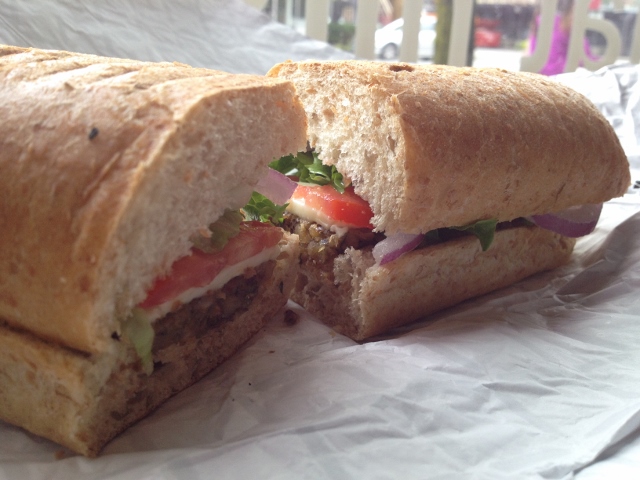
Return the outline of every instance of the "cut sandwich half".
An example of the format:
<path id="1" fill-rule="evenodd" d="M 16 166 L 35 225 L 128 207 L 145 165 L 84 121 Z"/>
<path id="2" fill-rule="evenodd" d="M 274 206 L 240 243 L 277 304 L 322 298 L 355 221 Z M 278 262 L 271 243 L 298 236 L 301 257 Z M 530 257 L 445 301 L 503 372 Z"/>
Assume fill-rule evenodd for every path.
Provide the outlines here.
<path id="1" fill-rule="evenodd" d="M 309 127 L 308 150 L 276 161 L 272 166 L 302 182 L 292 199 L 286 222 L 290 231 L 299 233 L 302 248 L 301 265 L 292 298 L 338 331 L 361 341 L 462 301 L 511 284 L 537 272 L 557 267 L 568 261 L 577 237 L 595 229 L 602 202 L 624 194 L 630 182 L 628 161 L 612 128 L 585 96 L 539 75 L 496 70 L 356 61 L 337 62 L 288 62 L 275 66 L 268 75 L 293 81 L 306 111 Z"/>
<path id="2" fill-rule="evenodd" d="M 306 143 L 306 119 L 291 82 L 255 76 L 236 75 L 168 63 L 147 63 L 62 52 L 2 46 L 0 50 L 0 115 L 4 120 L 0 140 L 0 230 L 0 418 L 90 457 L 96 455 L 110 439 L 224 361 L 252 336 L 287 302 L 298 261 L 297 236 L 243 214 L 255 188 L 269 172 L 267 165 L 272 159 L 303 148 Z"/>

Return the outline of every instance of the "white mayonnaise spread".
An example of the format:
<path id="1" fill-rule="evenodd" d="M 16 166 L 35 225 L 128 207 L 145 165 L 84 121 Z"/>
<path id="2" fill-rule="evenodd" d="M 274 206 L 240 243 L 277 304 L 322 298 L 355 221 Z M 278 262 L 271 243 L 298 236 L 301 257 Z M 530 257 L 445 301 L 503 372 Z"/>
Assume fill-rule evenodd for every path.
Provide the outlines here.
<path id="1" fill-rule="evenodd" d="M 145 311 L 150 322 L 152 322 L 163 317 L 170 312 L 191 301 L 196 298 L 203 296 L 208 292 L 220 289 L 230 280 L 235 277 L 243 274 L 246 269 L 256 267 L 265 262 L 276 258 L 280 252 L 280 245 L 276 245 L 263 251 L 236 264 L 228 266 L 219 273 L 210 284 L 200 287 L 191 288 L 183 292 L 173 299 L 157 306 L 151 308 Z"/>
<path id="2" fill-rule="evenodd" d="M 345 224 L 337 223 L 332 219 L 323 213 L 305 204 L 304 199 L 297 199 L 291 198 L 289 202 L 287 209 L 290 212 L 303 219 L 317 223 L 339 235 L 340 237 L 346 234 L 350 227 Z"/>

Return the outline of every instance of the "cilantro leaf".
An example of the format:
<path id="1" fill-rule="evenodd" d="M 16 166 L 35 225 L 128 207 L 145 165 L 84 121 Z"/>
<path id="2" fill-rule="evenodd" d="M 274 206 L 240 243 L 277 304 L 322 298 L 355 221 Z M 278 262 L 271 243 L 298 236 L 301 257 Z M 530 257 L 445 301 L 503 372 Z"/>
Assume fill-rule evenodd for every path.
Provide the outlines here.
<path id="1" fill-rule="evenodd" d="M 343 193 L 345 188 L 343 177 L 336 169 L 335 166 L 323 165 L 315 151 L 309 151 L 307 152 L 300 152 L 296 155 L 288 155 L 274 161 L 269 164 L 270 167 L 288 176 L 293 176 L 297 177 L 300 183 L 307 183 L 319 185 L 324 185 L 331 184 L 338 192 Z"/>
<path id="2" fill-rule="evenodd" d="M 257 192 L 254 191 L 249 202 L 243 209 L 245 217 L 249 220 L 255 220 L 263 222 L 270 222 L 276 225 L 282 224 L 283 219 L 283 215 L 288 204 L 282 205 L 277 205 L 264 196 Z"/>
<path id="3" fill-rule="evenodd" d="M 483 251 L 486 251 L 490 246 L 492 244 L 498 220 L 496 219 L 488 219 L 486 220 L 482 220 L 466 226 L 458 227 L 450 227 L 453 229 L 460 231 L 465 231 L 471 233 L 476 236 L 479 240 Z"/>

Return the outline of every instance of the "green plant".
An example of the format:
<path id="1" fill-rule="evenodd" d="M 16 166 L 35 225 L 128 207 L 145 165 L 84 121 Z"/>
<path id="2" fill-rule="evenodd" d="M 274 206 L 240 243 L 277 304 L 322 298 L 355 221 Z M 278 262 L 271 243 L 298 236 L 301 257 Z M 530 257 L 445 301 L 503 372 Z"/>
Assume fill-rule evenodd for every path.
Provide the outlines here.
<path id="1" fill-rule="evenodd" d="M 352 23 L 330 22 L 328 26 L 328 43 L 344 50 L 352 51 L 353 46 L 353 41 L 355 34 L 355 25 Z"/>

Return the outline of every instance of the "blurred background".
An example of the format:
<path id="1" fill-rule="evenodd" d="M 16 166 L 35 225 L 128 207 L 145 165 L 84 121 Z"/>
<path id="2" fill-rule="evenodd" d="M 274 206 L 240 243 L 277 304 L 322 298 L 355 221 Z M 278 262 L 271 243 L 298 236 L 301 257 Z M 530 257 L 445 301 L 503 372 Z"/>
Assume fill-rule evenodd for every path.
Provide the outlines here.
<path id="1" fill-rule="evenodd" d="M 0 0 L 0 43 L 66 50 L 155 61 L 166 60 L 240 73 L 266 73 L 273 64 L 286 60 L 363 58 L 367 59 L 491 67 L 536 72 L 548 75 L 574 71 L 582 67 L 593 72 L 604 66 L 625 62 L 640 63 L 640 0 L 134 0 Z"/>
<path id="2" fill-rule="evenodd" d="M 500 67 L 513 70 L 522 70 L 521 59 L 532 55 L 539 29 L 542 7 L 555 10 L 555 22 L 550 51 L 553 55 L 554 43 L 564 28 L 565 43 L 569 43 L 570 29 L 578 8 L 582 17 L 586 12 L 587 18 L 580 18 L 586 26 L 583 44 L 587 60 L 595 60 L 605 53 L 609 40 L 605 35 L 613 24 L 620 40 L 619 51 L 609 53 L 607 60 L 624 61 L 630 57 L 640 0 L 579 0 L 574 1 L 558 0 L 422 0 L 416 60 L 420 62 L 447 63 L 452 19 L 456 3 L 472 9 L 468 50 L 465 65 Z M 410 0 L 245 0 L 275 20 L 291 27 L 303 34 L 326 41 L 332 45 L 361 57 L 372 57 L 356 49 L 358 10 L 376 4 L 375 32 L 367 34 L 373 42 L 373 57 L 382 60 L 395 60 L 399 58 L 402 44 L 405 9 Z M 326 8 L 326 30 L 315 25 L 310 28 L 308 16 L 312 8 L 315 24 L 319 21 L 316 12 Z M 560 73 L 557 67 L 552 73 Z M 318 3 L 324 4 L 318 9 Z"/>

